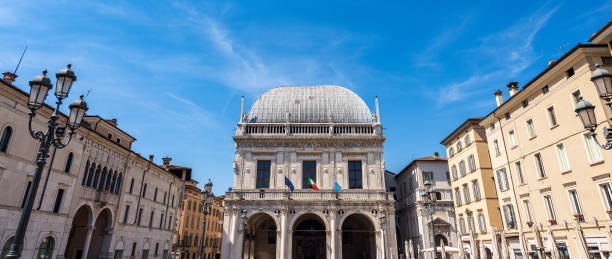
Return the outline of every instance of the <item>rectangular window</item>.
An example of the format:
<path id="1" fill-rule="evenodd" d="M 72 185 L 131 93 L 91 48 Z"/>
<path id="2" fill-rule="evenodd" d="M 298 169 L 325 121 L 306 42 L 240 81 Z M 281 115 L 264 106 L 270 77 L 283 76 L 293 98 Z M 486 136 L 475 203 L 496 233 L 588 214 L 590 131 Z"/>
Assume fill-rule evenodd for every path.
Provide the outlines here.
<path id="1" fill-rule="evenodd" d="M 64 189 L 58 189 L 58 190 L 55 202 L 53 209 L 53 213 L 58 213 L 60 212 L 62 199 L 63 199 Z"/>
<path id="2" fill-rule="evenodd" d="M 446 170 L 446 174 L 447 184 L 450 185 L 451 183 L 450 173 L 447 171 Z"/>
<path id="3" fill-rule="evenodd" d="M 166 204 L 166 197 L 167 193 L 165 192 L 164 191 L 163 198 L 163 204 Z"/>
<path id="4" fill-rule="evenodd" d="M 513 147 L 516 147 L 518 145 L 517 142 L 514 130 L 511 130 L 509 133 L 509 135 L 510 141 Z"/>
<path id="5" fill-rule="evenodd" d="M 598 162 L 603 160 L 600 147 L 599 146 L 595 141 L 595 140 L 592 134 L 589 133 L 584 135 L 585 140 L 590 161 L 593 163 Z"/>
<path id="6" fill-rule="evenodd" d="M 469 215 L 468 218 L 468 224 L 469 228 L 472 233 L 476 233 L 475 224 L 474 219 L 472 215 Z"/>
<path id="7" fill-rule="evenodd" d="M 481 233 L 486 233 L 487 231 L 486 224 L 486 220 L 484 214 L 481 213 L 478 215 L 479 227 Z"/>
<path id="8" fill-rule="evenodd" d="M 555 113 L 554 107 L 552 106 L 548 108 L 547 109 L 548 117 L 549 119 L 550 127 L 554 127 L 558 125 L 557 120 Z"/>
<path id="9" fill-rule="evenodd" d="M 566 72 L 566 74 L 568 78 L 574 75 L 575 74 L 574 71 L 573 67 L 571 68 L 569 68 Z"/>
<path id="10" fill-rule="evenodd" d="M 129 191 L 130 194 L 133 193 L 134 181 L 133 177 L 130 182 L 130 186 Z"/>
<path id="11" fill-rule="evenodd" d="M 507 190 L 509 187 L 508 179 L 507 178 L 507 174 L 505 168 L 501 168 L 503 169 L 499 169 L 496 171 L 498 180 L 498 185 L 500 190 L 503 191 Z"/>
<path id="12" fill-rule="evenodd" d="M 525 182 L 522 170 L 521 162 L 516 160 L 515 165 L 518 175 L 520 184 L 524 184 Z"/>
<path id="13" fill-rule="evenodd" d="M 494 140 L 494 147 L 496 154 L 496 156 L 499 156 L 501 154 L 500 151 L 498 140 Z"/>
<path id="14" fill-rule="evenodd" d="M 349 189 L 359 189 L 363 188 L 362 185 L 362 162 L 360 161 L 348 161 L 349 183 Z"/>
<path id="15" fill-rule="evenodd" d="M 562 172 L 565 172 L 570 170 L 570 167 L 567 155 L 563 144 L 559 144 L 555 147 L 557 147 L 557 153 L 559 157 L 560 167 Z"/>
<path id="16" fill-rule="evenodd" d="M 461 217 L 459 221 L 460 221 L 460 230 L 462 234 L 466 234 L 466 230 L 465 221 L 463 217 Z"/>
<path id="17" fill-rule="evenodd" d="M 154 213 L 155 212 L 151 211 L 149 225 L 149 227 L 152 227 L 154 217 Z"/>
<path id="18" fill-rule="evenodd" d="M 123 223 L 126 224 L 127 224 L 129 215 L 130 205 L 126 205 L 124 214 Z"/>
<path id="19" fill-rule="evenodd" d="M 422 172 L 423 180 L 423 184 L 425 181 L 429 181 L 432 184 L 434 184 L 433 173 L 434 172 Z"/>
<path id="20" fill-rule="evenodd" d="M 135 252 L 137 243 L 135 242 L 133 242 L 132 247 L 131 256 L 133 257 L 135 256 Z"/>
<path id="21" fill-rule="evenodd" d="M 476 170 L 476 168 L 475 162 L 474 155 L 470 155 L 468 158 L 468 167 L 471 173 L 472 172 Z"/>
<path id="22" fill-rule="evenodd" d="M 532 211 L 529 200 L 528 199 L 524 199 L 523 202 L 523 204 L 525 208 L 525 213 L 528 220 L 528 221 L 532 222 L 533 220 L 532 215 Z"/>
<path id="23" fill-rule="evenodd" d="M 533 138 L 536 137 L 536 133 L 534 123 L 532 119 L 528 119 L 526 123 L 528 132 L 528 136 L 529 138 Z"/>
<path id="24" fill-rule="evenodd" d="M 141 196 L 144 197 L 146 197 L 147 188 L 147 184 L 144 184 L 142 191 L 142 192 Z"/>
<path id="25" fill-rule="evenodd" d="M 462 204 L 461 196 L 459 188 L 455 188 L 455 201 L 457 205 L 457 206 L 461 206 Z"/>
<path id="26" fill-rule="evenodd" d="M 301 186 L 305 189 L 309 189 L 312 188 L 309 182 L 309 179 L 312 179 L 312 181 L 316 182 L 316 161 L 303 161 L 303 165 L 302 172 L 303 176 L 302 180 L 303 186 Z"/>
<path id="27" fill-rule="evenodd" d="M 466 175 L 466 170 L 465 161 L 463 160 L 461 160 L 459 164 L 460 175 L 462 176 L 462 177 Z"/>
<path id="28" fill-rule="evenodd" d="M 173 225 L 173 220 L 172 222 L 173 217 L 171 216 L 170 216 L 169 220 L 168 223 L 169 221 L 168 228 L 168 229 L 172 229 Z"/>
<path id="29" fill-rule="evenodd" d="M 165 215 L 162 213 L 160 219 L 159 224 L 159 228 L 161 229 L 163 228 L 164 218 Z"/>
<path id="30" fill-rule="evenodd" d="M 543 94 L 547 94 L 549 91 L 549 86 L 547 85 L 545 85 L 542 89 Z"/>
<path id="31" fill-rule="evenodd" d="M 140 208 L 138 213 L 137 220 L 137 225 L 140 225 L 141 224 L 141 220 L 143 212 L 143 208 Z"/>
<path id="32" fill-rule="evenodd" d="M 473 181 L 475 182 L 472 182 L 472 187 L 474 195 L 474 199 L 477 201 L 481 199 L 481 195 L 479 185 L 477 181 Z"/>
<path id="33" fill-rule="evenodd" d="M 580 90 L 577 90 L 572 93 L 572 98 L 574 102 L 574 105 L 578 103 L 579 99 L 581 98 L 581 94 Z"/>
<path id="34" fill-rule="evenodd" d="M 527 100 L 523 100 L 522 103 L 522 107 L 524 108 L 528 106 L 529 104 L 528 100 L 526 99 Z"/>
<path id="35" fill-rule="evenodd" d="M 153 199 L 156 203 L 157 199 L 158 189 L 157 186 L 154 190 L 154 197 Z"/>
<path id="36" fill-rule="evenodd" d="M 28 196 L 28 194 L 30 191 L 32 182 L 30 181 L 28 181 L 22 200 L 21 204 L 21 208 L 24 208 L 25 206 L 26 201 Z"/>
<path id="37" fill-rule="evenodd" d="M 538 172 L 539 177 L 542 178 L 546 177 L 545 169 L 544 168 L 543 161 L 542 157 L 540 153 L 536 153 L 534 156 L 535 161 L 536 165 L 536 168 Z"/>
<path id="38" fill-rule="evenodd" d="M 609 183 L 603 183 L 605 184 L 601 184 L 600 186 L 602 193 L 603 196 L 605 200 L 606 208 L 607 210 L 611 210 L 612 208 L 612 191 L 611 187 Z"/>
<path id="39" fill-rule="evenodd" d="M 556 218 L 556 216 L 552 199 L 553 198 L 549 195 L 545 195 L 544 197 L 546 209 L 547 209 L 548 215 L 550 220 L 555 220 Z"/>
<path id="40" fill-rule="evenodd" d="M 452 174 L 453 180 L 457 180 L 458 178 L 457 172 L 457 168 L 454 164 L 451 168 L 451 172 Z"/>
<path id="41" fill-rule="evenodd" d="M 463 191 L 465 203 L 467 204 L 471 202 L 471 199 L 469 189 L 467 184 L 466 184 L 464 185 L 463 186 Z"/>
<path id="42" fill-rule="evenodd" d="M 504 218 L 506 222 L 506 225 L 507 229 L 512 229 L 516 228 L 515 221 L 515 217 L 513 208 L 512 204 L 507 204 L 503 206 L 503 210 Z"/>
<path id="43" fill-rule="evenodd" d="M 573 190 L 569 190 L 570 200 L 571 200 L 574 211 L 575 214 L 579 214 L 582 215 L 583 213 L 577 192 L 574 188 Z"/>
<path id="44" fill-rule="evenodd" d="M 270 182 L 271 161 L 267 160 L 268 161 L 257 161 L 257 173 L 256 188 L 269 188 Z"/>

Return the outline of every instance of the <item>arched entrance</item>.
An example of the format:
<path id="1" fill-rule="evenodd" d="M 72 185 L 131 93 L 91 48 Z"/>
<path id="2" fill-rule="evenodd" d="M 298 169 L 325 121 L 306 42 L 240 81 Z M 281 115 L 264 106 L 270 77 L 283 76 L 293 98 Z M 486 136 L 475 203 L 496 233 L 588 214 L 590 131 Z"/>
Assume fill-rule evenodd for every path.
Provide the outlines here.
<path id="1" fill-rule="evenodd" d="M 100 256 L 104 256 L 108 253 L 109 249 L 111 236 L 109 232 L 112 218 L 111 213 L 109 209 L 103 209 L 99 214 L 96 219 L 96 220 L 88 254 L 88 258 L 97 258 Z"/>
<path id="2" fill-rule="evenodd" d="M 270 215 L 263 213 L 259 213 L 254 215 L 253 215 L 248 219 L 247 230 L 244 241 L 245 253 L 245 258 L 248 259 L 252 258 L 261 259 L 276 259 L 277 233 L 277 227 L 275 221 Z"/>
<path id="3" fill-rule="evenodd" d="M 342 224 L 342 259 L 376 259 L 375 233 L 375 229 L 369 218 L 362 214 L 352 214 L 346 218 Z"/>
<path id="4" fill-rule="evenodd" d="M 293 233 L 292 258 L 297 259 L 326 259 L 326 228 L 320 217 L 313 214 L 307 214 L 300 217 L 295 223 Z"/>
<path id="5" fill-rule="evenodd" d="M 92 214 L 88 206 L 83 206 L 78 209 L 73 218 L 72 222 L 72 226 L 70 231 L 66 248 L 65 253 L 65 258 L 70 259 L 80 259 L 82 255 L 89 225 L 92 217 Z"/>

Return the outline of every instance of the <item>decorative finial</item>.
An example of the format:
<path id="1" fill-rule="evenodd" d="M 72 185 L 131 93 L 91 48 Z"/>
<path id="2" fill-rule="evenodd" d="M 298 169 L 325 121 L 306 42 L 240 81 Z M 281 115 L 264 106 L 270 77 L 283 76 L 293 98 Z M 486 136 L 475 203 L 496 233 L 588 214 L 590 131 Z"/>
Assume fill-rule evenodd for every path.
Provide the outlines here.
<path id="1" fill-rule="evenodd" d="M 47 69 L 44 69 L 42 72 L 45 77 L 47 73 Z"/>
<path id="2" fill-rule="evenodd" d="M 70 69 L 72 65 L 70 64 L 68 64 L 67 67 L 68 68 Z"/>

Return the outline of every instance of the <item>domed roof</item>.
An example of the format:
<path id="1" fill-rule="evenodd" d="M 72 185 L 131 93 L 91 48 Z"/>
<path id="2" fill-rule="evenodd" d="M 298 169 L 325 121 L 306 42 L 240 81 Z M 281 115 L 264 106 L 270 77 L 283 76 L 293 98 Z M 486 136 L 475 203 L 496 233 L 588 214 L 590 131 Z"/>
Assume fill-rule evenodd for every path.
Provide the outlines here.
<path id="1" fill-rule="evenodd" d="M 246 122 L 251 123 L 286 123 L 288 119 L 292 123 L 372 123 L 372 116 L 368 107 L 360 97 L 349 89 L 343 87 L 330 85 L 322 85 L 320 86 L 286 86 L 274 88 L 266 92 L 259 97 L 252 106 L 248 113 Z"/>

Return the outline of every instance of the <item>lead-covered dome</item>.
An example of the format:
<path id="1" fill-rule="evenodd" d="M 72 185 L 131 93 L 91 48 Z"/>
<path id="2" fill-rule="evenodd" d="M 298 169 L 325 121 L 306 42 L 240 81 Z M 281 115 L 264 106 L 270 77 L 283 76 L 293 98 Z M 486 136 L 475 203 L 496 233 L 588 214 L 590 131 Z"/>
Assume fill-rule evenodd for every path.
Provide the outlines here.
<path id="1" fill-rule="evenodd" d="M 288 118 L 291 123 L 372 123 L 372 116 L 368 107 L 360 97 L 349 89 L 343 87 L 330 85 L 323 85 L 321 86 L 286 86 L 274 88 L 266 92 L 259 97 L 252 106 L 248 113 L 246 122 L 253 123 L 286 123 Z"/>

